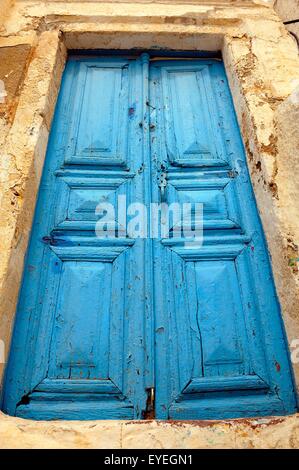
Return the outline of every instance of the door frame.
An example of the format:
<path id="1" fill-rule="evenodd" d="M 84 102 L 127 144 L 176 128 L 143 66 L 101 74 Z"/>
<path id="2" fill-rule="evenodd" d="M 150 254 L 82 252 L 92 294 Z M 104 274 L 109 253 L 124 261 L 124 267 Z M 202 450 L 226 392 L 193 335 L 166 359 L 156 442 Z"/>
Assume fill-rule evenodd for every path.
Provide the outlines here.
<path id="1" fill-rule="evenodd" d="M 26 187 L 25 200 L 27 213 L 20 215 L 16 221 L 19 225 L 22 222 L 25 233 L 21 244 L 16 252 L 12 254 L 10 266 L 11 267 L 17 253 L 21 257 L 21 261 L 18 265 L 15 275 L 19 289 L 23 264 L 22 260 L 26 251 L 32 220 L 37 192 L 47 145 L 48 132 L 50 128 L 62 73 L 65 64 L 67 47 L 71 52 L 77 43 L 72 32 L 66 32 L 63 39 L 59 31 L 46 31 L 40 35 L 37 47 L 39 54 L 39 63 L 32 64 L 28 69 L 25 82 L 28 87 L 32 81 L 29 75 L 40 67 L 39 72 L 45 81 L 46 91 L 46 98 L 41 105 L 40 98 L 32 103 L 30 114 L 30 122 L 37 125 L 37 131 L 30 148 L 31 164 L 27 171 L 34 169 L 34 183 Z M 215 50 L 210 54 L 219 54 L 219 44 L 223 43 L 222 54 L 228 78 L 231 86 L 236 93 L 232 92 L 236 111 L 239 118 L 242 124 L 242 111 L 244 107 L 242 92 L 242 79 L 233 75 L 237 69 L 236 59 L 232 65 L 232 57 L 228 50 L 228 43 L 224 41 L 225 35 L 215 35 L 211 34 L 208 43 L 214 43 Z M 285 324 L 290 325 L 290 317 L 289 308 L 282 292 L 280 283 L 276 281 L 276 286 L 282 306 L 282 311 L 285 316 Z M 22 119 L 22 104 L 31 102 L 22 91 L 22 100 L 18 108 L 16 118 Z M 253 183 L 255 182 L 255 176 L 250 163 L 251 151 L 245 140 L 245 145 L 247 152 L 247 160 Z M 271 254 L 276 250 L 268 230 L 265 231 Z M 99 32 L 97 36 L 97 49 L 90 49 L 84 53 L 99 51 L 103 40 Z M 258 196 L 260 191 L 255 191 L 258 206 L 263 220 L 263 212 L 261 208 L 264 199 Z M 44 47 L 50 36 L 53 40 L 54 46 L 50 52 Z M 17 292 L 14 292 L 10 308 L 14 313 L 17 300 Z M 254 126 L 249 119 L 254 117 L 247 109 L 249 134 Z M 275 280 L 279 279 L 279 270 L 272 264 Z M 88 32 L 81 32 L 81 38 L 84 43 L 88 37 Z M 186 57 L 189 53 L 188 46 L 175 54 L 180 55 L 185 51 Z M 128 33 L 123 33 L 121 37 L 130 41 Z M 209 53 L 205 52 L 202 58 L 206 58 Z M 253 129 L 254 135 L 257 136 L 257 129 Z M 143 51 L 148 48 L 142 48 L 137 51 Z M 152 51 L 158 56 L 157 50 Z M 163 49 L 163 39 L 160 45 Z M 267 222 L 267 217 L 264 217 L 264 222 Z M 43 106 L 43 113 L 39 110 Z M 45 61 L 44 67 L 40 64 Z M 151 41 L 151 35 L 147 39 Z M 95 42 L 91 40 L 93 47 Z M 121 55 L 125 53 L 120 50 Z M 244 140 L 245 135 L 241 134 Z M 194 52 L 190 55 L 194 57 Z M 141 43 L 144 44 L 144 38 Z"/>

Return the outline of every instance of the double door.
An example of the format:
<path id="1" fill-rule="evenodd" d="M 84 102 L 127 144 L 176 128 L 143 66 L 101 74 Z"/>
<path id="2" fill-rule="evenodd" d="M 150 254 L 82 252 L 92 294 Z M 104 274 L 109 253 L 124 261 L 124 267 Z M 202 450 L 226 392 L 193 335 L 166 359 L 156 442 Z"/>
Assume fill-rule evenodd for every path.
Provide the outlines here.
<path id="1" fill-rule="evenodd" d="M 292 413 L 296 407 L 287 349 L 267 252 L 223 65 L 217 60 L 151 60 L 148 54 L 136 58 L 110 57 L 72 57 L 68 60 L 53 123 L 25 267 L 4 392 L 4 411 L 17 416 L 38 419 L 214 419 Z M 160 210 L 172 205 L 202 207 L 200 219 L 202 234 L 201 242 L 192 243 L 186 235 L 183 221 L 166 220 Z M 107 220 L 105 237 L 98 229 L 104 216 Z M 152 206 L 158 208 L 158 217 L 152 217 Z"/>

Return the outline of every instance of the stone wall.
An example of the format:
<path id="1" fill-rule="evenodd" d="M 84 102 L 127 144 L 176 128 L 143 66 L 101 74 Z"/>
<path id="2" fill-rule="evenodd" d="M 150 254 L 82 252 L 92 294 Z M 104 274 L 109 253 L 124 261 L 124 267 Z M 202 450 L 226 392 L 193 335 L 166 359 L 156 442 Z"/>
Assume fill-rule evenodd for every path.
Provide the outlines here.
<path id="1" fill-rule="evenodd" d="M 285 22 L 294 20 L 299 19 L 299 0 L 274 0 L 274 7 L 281 19 Z M 296 34 L 299 41 L 299 23 L 294 23 L 285 26 L 290 31 Z"/>
<path id="2" fill-rule="evenodd" d="M 130 421 L 98 421 L 38 422 L 9 417 L 2 415 L 0 429 L 0 448 L 60 448 L 109 449 L 137 449 L 141 448 L 154 449 L 215 449 L 219 448 L 242 449 L 252 449 L 273 448 L 277 449 L 290 448 L 295 449 L 299 447 L 299 415 L 287 418 L 279 418 L 252 420 L 235 420 L 219 422 L 200 421 L 194 422 L 173 422 L 151 421 L 142 422 Z"/>
<path id="3" fill-rule="evenodd" d="M 0 256 L 0 329 L 7 356 L 23 265 L 52 118 L 66 57 L 67 49 L 169 48 L 176 50 L 222 50 L 223 57 L 247 154 L 248 164 L 271 257 L 274 275 L 289 344 L 299 337 L 299 275 L 298 271 L 299 221 L 298 205 L 299 195 L 298 123 L 299 105 L 299 57 L 296 45 L 272 7 L 273 1 L 254 0 L 250 1 L 142 0 L 132 3 L 128 1 L 58 1 L 2 0 L 1 7 L 5 13 L 0 28 L 0 80 L 4 81 L 7 95 L 4 103 L 0 103 Z M 5 447 L 110 447 L 142 445 L 149 447 L 292 447 L 299 446 L 299 429 L 297 416 L 272 420 L 239 420 L 215 423 L 123 423 L 119 422 L 77 423 L 64 422 L 46 423 L 27 421 L 0 415 L 1 445 Z M 299 385 L 299 364 L 293 368 Z"/>

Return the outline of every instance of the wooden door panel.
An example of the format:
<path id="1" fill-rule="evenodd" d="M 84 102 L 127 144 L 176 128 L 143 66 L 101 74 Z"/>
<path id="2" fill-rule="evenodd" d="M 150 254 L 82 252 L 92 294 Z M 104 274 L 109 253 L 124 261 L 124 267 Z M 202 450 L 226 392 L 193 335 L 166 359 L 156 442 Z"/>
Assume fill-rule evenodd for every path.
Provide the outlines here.
<path id="1" fill-rule="evenodd" d="M 165 191 L 167 199 L 172 202 L 183 204 L 188 203 L 193 204 L 202 204 L 203 216 L 203 226 L 205 230 L 214 228 L 218 230 L 230 228 L 241 231 L 241 222 L 240 211 L 235 196 L 235 189 L 234 178 L 229 177 L 229 171 L 221 175 L 214 174 L 208 175 L 209 174 L 181 172 L 181 174 L 168 172 L 167 182 L 167 186 Z"/>
<path id="2" fill-rule="evenodd" d="M 96 223 L 99 219 L 102 212 L 100 205 L 111 204 L 114 208 L 114 217 L 110 218 L 111 223 L 111 227 L 124 232 L 126 227 L 119 226 L 118 215 L 118 198 L 121 196 L 129 197 L 129 186 L 131 181 L 134 176 L 133 172 L 122 172 L 110 170 L 101 171 L 96 174 L 90 171 L 78 172 L 78 170 L 57 171 L 58 184 L 55 225 L 55 231 L 59 230 L 84 231 L 88 230 L 94 232 Z"/>
<path id="3" fill-rule="evenodd" d="M 294 410 L 293 387 L 277 301 L 266 248 L 248 174 L 244 153 L 222 63 L 204 61 L 174 61 L 154 62 L 151 70 L 150 103 L 153 109 L 151 116 L 154 127 L 152 141 L 153 200 L 158 203 L 202 203 L 203 245 L 187 244 L 184 232 L 172 227 L 167 238 L 162 238 L 154 243 L 156 338 L 156 384 L 157 390 L 156 407 L 158 419 L 215 419 L 231 417 L 286 413 Z M 284 364 L 284 375 L 274 365 L 281 360 Z M 166 183 L 161 191 L 159 176 L 162 172 Z"/>
<path id="4" fill-rule="evenodd" d="M 139 125 L 146 115 L 144 84 L 148 83 L 146 76 L 149 60 L 97 59 L 72 58 L 68 61 L 58 102 L 43 175 L 19 304 L 10 364 L 8 368 L 5 407 L 7 411 L 18 416 L 37 419 L 124 419 L 141 418 L 146 407 L 147 393 L 146 388 L 152 384 L 150 334 L 144 339 L 145 317 L 150 318 L 148 305 L 145 301 L 145 271 L 146 241 L 130 239 L 118 219 L 118 196 L 126 197 L 128 202 L 145 202 L 146 194 L 144 190 L 147 171 L 141 172 L 139 168 L 150 166 L 146 163 L 149 155 L 145 150 L 146 130 Z M 96 223 L 103 214 L 96 211 L 100 203 L 111 204 L 114 209 L 106 235 L 96 236 Z"/>
<path id="5" fill-rule="evenodd" d="M 197 167 L 206 166 L 225 166 L 227 163 L 221 140 L 218 138 L 219 130 L 216 124 L 216 118 L 213 107 L 213 92 L 208 67 L 204 65 L 182 65 L 178 61 L 176 65 L 164 66 L 161 70 L 162 102 L 165 125 L 165 144 L 170 163 L 177 166 Z"/>
<path id="6" fill-rule="evenodd" d="M 65 161 L 70 164 L 126 166 L 128 157 L 127 152 L 128 135 L 127 131 L 129 116 L 128 112 L 129 106 L 131 77 L 128 62 L 115 59 L 112 63 L 110 60 L 97 63 L 93 60 L 77 61 L 73 71 L 74 80 L 73 85 L 72 113 Z"/>

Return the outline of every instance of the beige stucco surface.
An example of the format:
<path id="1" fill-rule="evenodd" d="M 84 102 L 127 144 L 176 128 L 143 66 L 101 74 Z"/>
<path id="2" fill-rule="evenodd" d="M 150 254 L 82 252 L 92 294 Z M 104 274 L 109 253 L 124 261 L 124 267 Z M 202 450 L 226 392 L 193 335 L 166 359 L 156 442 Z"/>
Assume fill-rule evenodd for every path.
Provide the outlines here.
<path id="1" fill-rule="evenodd" d="M 146 421 L 142 423 L 126 421 L 113 421 L 57 422 L 37 422 L 4 416 L 1 416 L 0 427 L 0 448 L 60 448 L 125 449 L 145 448 L 152 449 L 179 449 L 206 448 L 210 449 L 223 448 L 249 449 L 260 448 L 299 448 L 299 418 L 298 415 L 284 419 L 237 420 L 222 422 L 178 422 Z"/>
<path id="2" fill-rule="evenodd" d="M 298 158 L 299 78 L 299 57 L 296 45 L 272 7 L 272 1 L 182 1 L 98 2 L 18 1 L 0 0 L 0 6 L 5 13 L 0 21 L 0 80 L 4 81 L 7 93 L 5 102 L 0 105 L 0 337 L 4 342 L 6 356 L 8 352 L 23 264 L 51 123 L 67 49 L 168 48 L 179 50 L 222 50 L 223 57 L 246 150 L 248 163 L 259 209 L 271 256 L 274 275 L 289 344 L 299 338 L 299 277 L 297 264 L 299 240 L 299 162 Z M 298 416 L 256 422 L 252 420 L 206 424 L 202 423 L 189 423 L 63 422 L 39 423 L 8 417 L 2 414 L 0 418 L 0 447 L 245 447 L 298 447 L 299 439 Z M 293 367 L 299 385 L 299 363 Z"/>
<path id="3" fill-rule="evenodd" d="M 299 19 L 299 0 L 274 0 L 274 7 L 276 11 L 280 17 L 283 21 L 291 21 Z M 286 26 L 288 30 L 296 34 L 299 40 L 299 23 L 294 23 Z"/>

